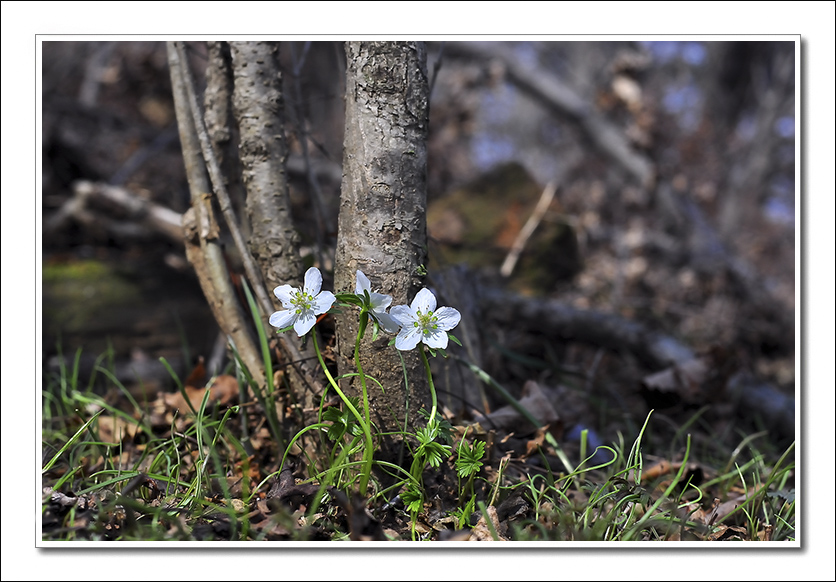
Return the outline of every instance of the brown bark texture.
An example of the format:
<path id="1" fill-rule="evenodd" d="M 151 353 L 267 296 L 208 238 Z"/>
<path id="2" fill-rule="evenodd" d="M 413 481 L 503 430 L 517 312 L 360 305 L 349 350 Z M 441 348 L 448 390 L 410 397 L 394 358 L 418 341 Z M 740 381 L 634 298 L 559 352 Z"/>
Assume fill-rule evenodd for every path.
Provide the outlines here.
<path id="1" fill-rule="evenodd" d="M 258 265 L 269 291 L 280 285 L 287 284 L 298 287 L 302 284 L 303 267 L 299 251 L 300 237 L 293 223 L 285 164 L 287 156 L 287 144 L 284 132 L 282 82 L 278 58 L 278 44 L 274 42 L 230 42 L 234 82 L 233 109 L 239 132 L 239 154 L 246 193 L 246 206 L 251 232 L 248 242 L 249 248 Z M 314 353 L 310 344 L 302 348 L 293 333 L 280 337 L 280 343 L 289 360 L 296 366 L 289 368 L 292 389 L 308 406 L 312 404 L 316 374 L 308 362 L 313 361 Z M 275 310 L 281 305 L 271 291 L 269 296 Z"/>
<path id="2" fill-rule="evenodd" d="M 237 149 L 238 141 L 237 128 L 232 110 L 233 86 L 234 81 L 229 43 L 221 41 L 207 42 L 206 86 L 204 96 L 204 118 L 208 134 L 236 215 L 241 218 L 245 214 L 244 199 L 244 188 L 241 182 L 241 168 Z M 250 236 L 249 222 L 239 220 L 242 233 L 248 240 Z"/>
<path id="3" fill-rule="evenodd" d="M 357 269 L 369 276 L 373 291 L 392 295 L 393 305 L 410 303 L 423 284 L 418 268 L 426 262 L 426 172 L 429 105 L 425 47 L 420 42 L 347 42 L 346 46 L 347 66 L 343 175 L 335 266 L 335 291 L 354 292 Z M 408 395 L 401 360 L 394 346 L 388 346 L 391 336 L 383 333 L 372 342 L 370 329 L 361 343 L 360 358 L 365 374 L 380 381 L 385 392 L 372 380 L 367 382 L 372 420 L 381 431 L 401 430 L 407 417 L 410 429 L 425 422 L 417 413 L 421 407 L 430 408 L 428 382 L 417 350 L 403 353 L 408 381 Z M 355 372 L 354 349 L 359 324 L 356 309 L 348 309 L 337 317 L 336 326 L 339 374 Z M 360 382 L 354 377 L 343 381 L 349 394 L 361 396 Z M 395 443 L 384 441 L 384 450 Z"/>
<path id="4" fill-rule="evenodd" d="M 240 133 L 239 153 L 243 168 L 243 178 L 247 193 L 246 205 L 252 231 L 249 243 L 250 249 L 260 267 L 269 290 L 283 284 L 299 286 L 302 280 L 302 264 L 298 250 L 300 239 L 292 220 L 288 187 L 284 166 L 287 155 L 287 147 L 283 127 L 283 102 L 277 43 L 269 42 L 230 42 L 233 63 L 234 81 L 233 106 Z"/>

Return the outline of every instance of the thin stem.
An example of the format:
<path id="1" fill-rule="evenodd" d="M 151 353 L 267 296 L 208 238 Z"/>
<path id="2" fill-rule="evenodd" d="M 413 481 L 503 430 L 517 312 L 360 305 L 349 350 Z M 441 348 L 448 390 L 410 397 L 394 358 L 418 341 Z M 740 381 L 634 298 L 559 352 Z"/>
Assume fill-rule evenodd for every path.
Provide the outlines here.
<path id="1" fill-rule="evenodd" d="M 323 370 L 329 382 L 352 413 L 357 419 L 363 430 L 365 436 L 366 444 L 364 452 L 364 461 L 360 484 L 360 491 L 361 495 L 365 495 L 367 490 L 371 467 L 371 457 L 373 453 L 373 444 L 369 425 L 341 390 L 339 386 L 330 373 L 325 363 L 318 345 L 317 335 L 315 331 L 311 335 L 313 336 L 314 348 L 321 367 Z M 368 410 L 368 404 L 366 404 L 366 410 Z"/>
<path id="2" fill-rule="evenodd" d="M 359 353 L 361 340 L 364 335 L 368 322 L 369 317 L 367 312 L 361 311 L 358 333 L 355 344 L 354 357 L 355 363 L 360 379 L 362 389 L 365 418 L 367 424 L 370 423 L 370 414 L 366 380 L 360 360 Z"/>
<path id="3" fill-rule="evenodd" d="M 429 423 L 434 423 L 437 409 L 437 398 L 429 362 L 425 352 L 424 344 L 421 341 L 419 344 L 421 357 L 424 364 L 428 380 L 432 401 L 432 408 L 430 414 Z"/>
<path id="4" fill-rule="evenodd" d="M 368 481 L 370 476 L 373 458 L 373 451 L 370 430 L 370 410 L 366 380 L 359 357 L 360 343 L 368 324 L 369 315 L 365 310 L 361 311 L 358 333 L 355 344 L 354 359 L 361 383 L 365 416 L 365 425 L 367 432 L 367 440 L 366 447 L 364 451 L 364 461 L 360 484 L 361 492 L 365 493 Z"/>

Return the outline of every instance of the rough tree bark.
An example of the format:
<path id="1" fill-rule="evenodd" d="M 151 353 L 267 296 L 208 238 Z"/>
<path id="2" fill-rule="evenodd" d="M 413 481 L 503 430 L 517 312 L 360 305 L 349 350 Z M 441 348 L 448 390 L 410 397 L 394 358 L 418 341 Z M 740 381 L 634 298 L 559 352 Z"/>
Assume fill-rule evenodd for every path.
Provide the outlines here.
<path id="1" fill-rule="evenodd" d="M 234 79 L 233 108 L 240 135 L 239 153 L 246 192 L 246 205 L 251 231 L 248 245 L 270 290 L 283 283 L 301 287 L 303 267 L 299 251 L 300 237 L 293 224 L 285 167 L 287 148 L 284 131 L 282 81 L 278 59 L 278 44 L 273 42 L 234 42 L 230 44 Z M 305 406 L 312 404 L 312 390 L 302 392 L 301 388 L 313 382 L 314 373 L 305 362 L 312 361 L 315 356 L 310 346 L 302 350 L 293 336 L 284 335 L 279 339 L 289 359 L 297 364 L 290 376 L 291 385 L 298 397 L 305 395 Z M 280 307 L 278 300 L 270 293 L 274 310 Z"/>
<path id="2" fill-rule="evenodd" d="M 244 199 L 244 190 L 241 180 L 241 170 L 239 157 L 237 152 L 238 138 L 232 111 L 233 83 L 233 75 L 229 43 L 221 41 L 207 43 L 206 89 L 204 95 L 204 117 L 208 133 L 221 169 L 236 215 L 240 217 L 245 214 Z M 250 232 L 248 221 L 241 221 L 240 227 L 245 237 L 249 238 Z"/>
<path id="3" fill-rule="evenodd" d="M 300 285 L 302 278 L 302 265 L 298 250 L 300 240 L 291 216 L 288 188 L 284 167 L 287 150 L 283 126 L 283 103 L 280 71 L 278 61 L 278 44 L 270 42 L 232 42 L 230 46 L 232 55 L 234 78 L 233 106 L 240 133 L 239 152 L 243 167 L 243 177 L 247 192 L 246 206 L 252 230 L 249 246 L 265 278 L 265 282 L 270 289 L 282 284 Z"/>
<path id="4" fill-rule="evenodd" d="M 392 295 L 394 304 L 408 304 L 423 284 L 418 268 L 426 262 L 426 172 L 429 105 L 425 46 L 417 42 L 348 42 L 346 46 L 347 65 L 346 86 L 346 120 L 344 142 L 343 174 L 335 268 L 335 291 L 354 292 L 356 270 L 360 269 L 370 278 L 372 290 Z M 365 374 L 382 382 L 385 393 L 372 381 L 368 382 L 372 419 L 382 431 L 403 429 L 405 417 L 413 428 L 420 407 L 429 408 L 428 386 L 417 350 L 403 353 L 408 377 L 408 395 L 400 357 L 384 333 L 374 342 L 368 332 L 361 345 L 360 358 Z M 336 318 L 339 374 L 355 371 L 353 359 L 358 323 L 356 310 L 349 310 Z M 353 378 L 345 382 L 348 394 L 361 395 L 359 381 Z M 393 455 L 395 442 L 383 442 L 385 456 Z"/>

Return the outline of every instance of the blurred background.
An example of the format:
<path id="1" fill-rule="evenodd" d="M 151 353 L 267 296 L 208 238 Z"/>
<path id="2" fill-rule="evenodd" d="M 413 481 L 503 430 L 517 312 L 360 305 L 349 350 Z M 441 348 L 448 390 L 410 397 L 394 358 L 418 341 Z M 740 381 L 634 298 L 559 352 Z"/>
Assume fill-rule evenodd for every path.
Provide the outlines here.
<path id="1" fill-rule="evenodd" d="M 720 350 L 790 397 L 795 388 L 796 53 L 793 41 L 681 41 L 545 42 L 427 42 L 431 97 L 428 175 L 429 273 L 458 265 L 479 276 L 480 284 L 503 287 L 526 297 L 615 314 L 676 338 L 700 354 Z M 174 231 L 164 228 L 188 208 L 189 195 L 179 145 L 164 42 L 96 42 L 47 42 L 43 43 L 43 363 L 49 370 L 81 348 L 84 370 L 106 353 L 123 381 L 140 381 L 153 391 L 172 384 L 157 358 L 163 356 L 183 375 L 201 355 L 209 360 L 224 344 Z M 335 242 L 341 173 L 345 58 L 342 42 L 281 41 L 293 211 L 306 257 L 323 256 L 326 272 Z M 623 374 L 633 377 L 620 358 L 603 359 L 600 351 L 556 342 L 548 330 L 487 326 L 481 332 L 487 371 L 504 380 L 532 377 L 548 367 L 599 373 L 617 387 Z M 200 75 L 207 59 L 205 43 L 189 43 L 193 69 Z M 325 203 L 324 222 L 318 222 L 311 198 L 318 191 Z M 314 176 L 306 175 L 302 144 L 306 143 Z M 521 244 L 520 234 L 527 222 L 536 228 Z M 113 186 L 112 196 L 90 193 Z M 238 262 L 229 244 L 232 269 Z"/>

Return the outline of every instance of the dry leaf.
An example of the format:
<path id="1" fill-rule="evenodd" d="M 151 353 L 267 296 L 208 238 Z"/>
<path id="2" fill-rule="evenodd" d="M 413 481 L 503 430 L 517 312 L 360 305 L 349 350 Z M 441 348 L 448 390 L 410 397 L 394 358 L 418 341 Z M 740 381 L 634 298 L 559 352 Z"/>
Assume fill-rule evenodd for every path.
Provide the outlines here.
<path id="1" fill-rule="evenodd" d="M 494 537 L 487 523 L 485 515 L 482 515 L 477 523 L 471 531 L 471 536 L 469 541 L 494 541 Z M 495 506 L 488 506 L 486 512 L 491 521 L 493 528 L 497 533 L 498 541 L 509 541 L 504 535 L 507 529 L 500 523 Z"/>
<path id="2" fill-rule="evenodd" d="M 530 412 L 538 421 L 540 427 L 559 422 L 559 416 L 537 382 L 529 379 L 523 387 L 523 396 L 519 401 L 520 405 Z M 508 431 L 514 430 L 531 429 L 531 423 L 514 408 L 509 405 L 496 410 L 485 417 L 476 418 L 482 425 Z"/>
<path id="3" fill-rule="evenodd" d="M 98 421 L 99 434 L 102 440 L 109 443 L 119 442 L 126 437 L 132 438 L 141 430 L 137 424 L 126 420 L 120 417 L 100 415 Z"/>
<path id="4" fill-rule="evenodd" d="M 217 403 L 221 405 L 226 405 L 238 396 L 238 383 L 235 377 L 228 375 L 222 375 L 217 377 L 211 386 L 207 388 L 195 388 L 191 385 L 187 385 L 184 390 L 193 408 L 196 410 L 200 407 L 207 389 L 209 391 L 208 404 L 212 404 Z M 172 410 L 178 410 L 182 413 L 191 410 L 182 393 L 177 392 L 162 394 L 162 398 L 168 408 Z"/>

